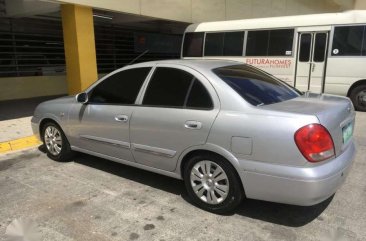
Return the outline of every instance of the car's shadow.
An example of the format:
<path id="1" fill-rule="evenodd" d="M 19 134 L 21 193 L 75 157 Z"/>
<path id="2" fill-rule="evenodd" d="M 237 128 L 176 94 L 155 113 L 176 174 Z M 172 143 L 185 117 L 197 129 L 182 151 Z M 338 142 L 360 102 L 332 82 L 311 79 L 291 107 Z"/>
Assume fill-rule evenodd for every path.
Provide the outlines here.
<path id="1" fill-rule="evenodd" d="M 228 214 L 228 216 L 237 214 L 242 216 L 291 227 L 298 227 L 303 226 L 311 222 L 319 216 L 328 206 L 333 198 L 333 196 L 321 203 L 310 207 L 305 207 L 290 205 L 247 199 L 236 209 L 234 213 Z M 179 195 L 186 201 L 194 205 L 189 198 L 185 190 L 185 187 L 183 181 L 150 172 L 100 158 L 89 155 L 78 153 L 73 161 L 80 164 L 106 172 L 124 178 L 155 188 L 171 193 L 175 195 Z M 44 152 L 44 147 L 41 146 L 39 149 Z"/>

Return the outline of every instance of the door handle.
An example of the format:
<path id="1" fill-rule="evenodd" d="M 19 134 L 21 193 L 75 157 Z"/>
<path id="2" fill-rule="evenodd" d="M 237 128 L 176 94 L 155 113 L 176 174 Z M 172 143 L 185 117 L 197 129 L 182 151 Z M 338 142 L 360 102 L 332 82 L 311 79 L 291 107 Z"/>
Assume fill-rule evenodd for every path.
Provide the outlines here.
<path id="1" fill-rule="evenodd" d="M 116 117 L 115 115 L 115 120 L 121 122 L 127 122 L 128 120 L 128 116 L 126 115 L 117 115 Z"/>
<path id="2" fill-rule="evenodd" d="M 188 129 L 201 129 L 202 127 L 202 123 L 197 121 L 186 121 L 184 127 Z"/>
<path id="3" fill-rule="evenodd" d="M 312 72 L 314 72 L 316 65 L 313 61 L 311 64 L 311 68 Z"/>

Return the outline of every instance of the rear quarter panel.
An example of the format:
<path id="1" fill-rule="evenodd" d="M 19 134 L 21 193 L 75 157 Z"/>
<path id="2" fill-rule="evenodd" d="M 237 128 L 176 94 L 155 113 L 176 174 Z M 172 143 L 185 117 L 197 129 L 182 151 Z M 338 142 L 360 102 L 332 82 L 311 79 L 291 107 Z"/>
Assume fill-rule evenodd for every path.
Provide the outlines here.
<path id="1" fill-rule="evenodd" d="M 303 166 L 307 162 L 298 149 L 294 140 L 294 133 L 300 128 L 311 123 L 319 123 L 318 119 L 314 116 L 309 115 L 289 114 L 284 113 L 283 115 L 264 110 L 258 110 L 253 113 L 248 113 L 228 111 L 221 111 L 212 127 L 207 143 L 209 143 L 220 146 L 231 152 L 235 157 L 239 159 L 257 161 L 269 163 L 273 163 L 290 166 Z M 240 145 L 242 145 L 244 151 L 240 151 Z M 247 150 L 251 145 L 251 151 Z M 238 141 L 237 137 L 243 141 Z"/>

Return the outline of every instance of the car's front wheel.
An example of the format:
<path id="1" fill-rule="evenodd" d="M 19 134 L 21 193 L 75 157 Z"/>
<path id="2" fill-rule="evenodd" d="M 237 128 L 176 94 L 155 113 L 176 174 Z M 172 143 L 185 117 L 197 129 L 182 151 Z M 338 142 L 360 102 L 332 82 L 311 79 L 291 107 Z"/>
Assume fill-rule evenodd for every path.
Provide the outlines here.
<path id="1" fill-rule="evenodd" d="M 184 180 L 187 191 L 192 200 L 200 207 L 205 210 L 216 213 L 226 213 L 236 208 L 241 202 L 244 196 L 241 183 L 232 165 L 225 159 L 219 156 L 211 154 L 202 154 L 191 158 L 186 164 L 184 170 Z"/>
<path id="2" fill-rule="evenodd" d="M 42 136 L 43 142 L 46 148 L 46 150 L 48 157 L 54 160 L 59 161 L 66 161 L 70 159 L 72 157 L 73 153 L 72 151 L 69 143 L 61 128 L 56 124 L 52 122 L 48 122 L 43 126 L 42 131 Z"/>

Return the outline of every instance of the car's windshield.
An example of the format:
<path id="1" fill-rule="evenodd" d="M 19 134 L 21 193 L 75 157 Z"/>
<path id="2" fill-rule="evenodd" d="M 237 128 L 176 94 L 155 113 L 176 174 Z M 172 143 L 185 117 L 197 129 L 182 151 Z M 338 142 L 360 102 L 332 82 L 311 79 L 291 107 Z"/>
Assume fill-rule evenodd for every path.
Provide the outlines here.
<path id="1" fill-rule="evenodd" d="M 248 102 L 253 105 L 256 106 L 266 105 L 276 103 L 295 98 L 301 95 L 301 92 L 290 86 L 278 79 L 262 71 L 247 65 L 234 65 L 232 66 L 227 66 L 214 69 L 213 68 L 213 72 L 224 81 L 239 94 Z"/>

